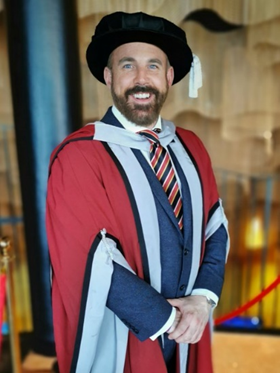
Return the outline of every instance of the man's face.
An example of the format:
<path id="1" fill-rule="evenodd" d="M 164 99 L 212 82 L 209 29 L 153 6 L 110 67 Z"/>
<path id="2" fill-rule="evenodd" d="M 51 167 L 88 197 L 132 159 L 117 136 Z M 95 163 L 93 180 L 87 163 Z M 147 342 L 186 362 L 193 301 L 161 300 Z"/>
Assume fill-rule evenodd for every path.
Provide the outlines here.
<path id="1" fill-rule="evenodd" d="M 135 124 L 152 128 L 156 122 L 163 104 L 167 96 L 169 88 L 172 84 L 174 75 L 173 68 L 169 66 L 167 57 L 163 51 L 152 44 L 138 43 L 128 43 L 121 46 L 114 50 L 110 57 L 109 66 L 104 69 L 104 78 L 107 85 L 111 90 L 112 97 L 115 105 L 119 110 L 127 119 Z"/>

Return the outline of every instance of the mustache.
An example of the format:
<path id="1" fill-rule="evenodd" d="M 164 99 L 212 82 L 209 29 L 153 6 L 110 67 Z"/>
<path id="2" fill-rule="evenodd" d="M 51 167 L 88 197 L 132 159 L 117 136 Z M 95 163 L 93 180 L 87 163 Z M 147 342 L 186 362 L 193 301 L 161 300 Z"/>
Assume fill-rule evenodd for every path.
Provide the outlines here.
<path id="1" fill-rule="evenodd" d="M 135 87 L 128 89 L 125 93 L 126 98 L 128 98 L 129 95 L 140 93 L 147 93 L 154 94 L 157 98 L 159 94 L 159 91 L 153 87 L 147 86 L 136 85 Z"/>

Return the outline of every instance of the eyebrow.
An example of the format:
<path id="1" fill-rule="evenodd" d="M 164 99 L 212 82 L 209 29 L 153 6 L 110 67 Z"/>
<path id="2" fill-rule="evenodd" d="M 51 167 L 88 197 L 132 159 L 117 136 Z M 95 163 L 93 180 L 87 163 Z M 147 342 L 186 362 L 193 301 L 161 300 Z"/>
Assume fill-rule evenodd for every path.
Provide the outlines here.
<path id="1" fill-rule="evenodd" d="M 151 59 L 147 62 L 152 63 L 156 63 L 160 65 L 162 65 L 162 61 L 160 59 L 154 58 L 156 59 Z"/>
<path id="2" fill-rule="evenodd" d="M 118 65 L 120 65 L 125 62 L 135 62 L 136 60 L 132 57 L 124 57 L 119 60 Z M 161 60 L 156 58 L 153 58 L 148 60 L 148 63 L 156 63 L 162 66 L 162 62 Z"/>
<path id="3" fill-rule="evenodd" d="M 124 57 L 120 59 L 118 63 L 118 65 L 120 65 L 125 62 L 135 62 L 135 59 L 131 57 Z"/>

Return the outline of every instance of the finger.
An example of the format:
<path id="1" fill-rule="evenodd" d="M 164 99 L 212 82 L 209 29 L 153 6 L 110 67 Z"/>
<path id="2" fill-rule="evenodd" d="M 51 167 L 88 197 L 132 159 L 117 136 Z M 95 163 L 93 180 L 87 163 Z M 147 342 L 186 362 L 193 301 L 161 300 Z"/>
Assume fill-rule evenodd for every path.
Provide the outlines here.
<path id="1" fill-rule="evenodd" d="M 176 338 L 175 339 L 177 343 L 192 343 L 197 339 L 198 335 L 198 333 L 196 329 L 195 329 L 191 326 L 189 326 L 183 333 Z"/>
<path id="2" fill-rule="evenodd" d="M 196 331 L 194 334 L 188 329 L 186 332 L 174 340 L 178 343 L 188 343 L 192 344 L 196 343 L 200 340 L 202 335 L 201 331 Z"/>
<path id="3" fill-rule="evenodd" d="M 176 314 L 175 319 L 172 325 L 168 331 L 167 330 L 168 334 L 169 334 L 173 332 L 176 328 L 181 318 L 181 313 L 177 308 L 176 310 Z"/>
<path id="4" fill-rule="evenodd" d="M 177 341 L 176 340 L 181 338 L 181 340 L 184 335 L 185 335 L 186 331 L 187 330 L 182 329 L 177 326 L 177 327 L 173 332 L 168 335 L 168 339 Z"/>
<path id="5" fill-rule="evenodd" d="M 177 337 L 175 337 L 176 342 L 181 343 L 195 343 L 200 340 L 205 327 L 204 323 L 199 320 L 195 317 L 189 317 L 189 325 L 187 329 L 180 335 Z"/>
<path id="6" fill-rule="evenodd" d="M 171 331 L 173 332 L 169 334 L 168 338 L 171 339 L 176 339 L 178 338 L 186 332 L 189 327 L 190 323 L 190 319 L 189 315 L 182 315 L 182 317 L 174 331 Z"/>

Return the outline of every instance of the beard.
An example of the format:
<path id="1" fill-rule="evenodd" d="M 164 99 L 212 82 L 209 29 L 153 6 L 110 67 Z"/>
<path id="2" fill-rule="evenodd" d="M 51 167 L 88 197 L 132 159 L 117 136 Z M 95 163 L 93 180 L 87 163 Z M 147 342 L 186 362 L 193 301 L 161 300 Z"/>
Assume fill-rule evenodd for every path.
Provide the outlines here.
<path id="1" fill-rule="evenodd" d="M 112 81 L 111 91 L 112 97 L 115 105 L 121 113 L 125 116 L 127 120 L 140 126 L 148 126 L 156 122 L 159 116 L 162 107 L 167 97 L 169 88 L 166 82 L 166 89 L 163 93 L 153 87 L 138 85 L 125 91 L 124 95 L 117 95 L 115 91 L 113 82 Z M 154 99 L 152 103 L 146 104 L 129 103 L 129 96 L 137 93 L 147 93 L 154 94 Z"/>

